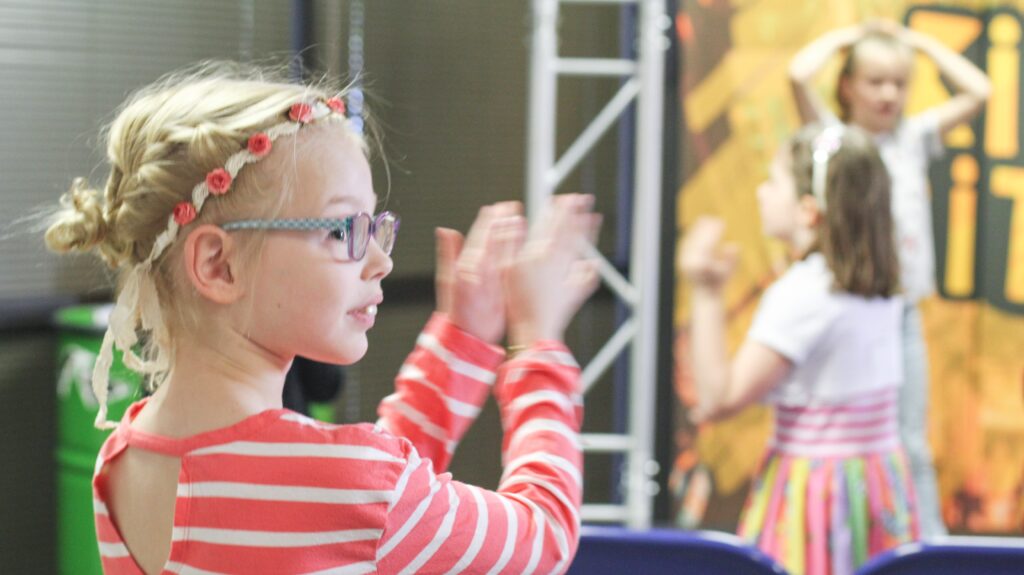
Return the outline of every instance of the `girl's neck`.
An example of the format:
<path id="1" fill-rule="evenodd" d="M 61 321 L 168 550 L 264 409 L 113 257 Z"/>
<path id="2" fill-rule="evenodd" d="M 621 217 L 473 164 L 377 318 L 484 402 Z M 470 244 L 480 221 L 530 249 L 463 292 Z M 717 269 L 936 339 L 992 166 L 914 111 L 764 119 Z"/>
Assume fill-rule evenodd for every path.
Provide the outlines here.
<path id="1" fill-rule="evenodd" d="M 813 247 L 817 239 L 817 234 L 813 230 L 802 227 L 798 227 L 788 241 L 790 251 L 791 261 L 797 261 L 803 259 Z"/>
<path id="2" fill-rule="evenodd" d="M 898 124 L 888 127 L 872 127 L 866 124 L 855 121 L 848 122 L 856 127 L 861 129 L 874 137 L 885 136 L 893 133 Z"/>
<path id="3" fill-rule="evenodd" d="M 167 380 L 158 388 L 133 425 L 149 432 L 172 437 L 185 437 L 232 425 L 248 417 L 269 409 L 281 409 L 284 380 L 292 359 L 284 360 L 271 354 L 237 332 L 225 330 L 215 336 L 209 335 L 182 343 L 176 347 L 174 364 Z"/>

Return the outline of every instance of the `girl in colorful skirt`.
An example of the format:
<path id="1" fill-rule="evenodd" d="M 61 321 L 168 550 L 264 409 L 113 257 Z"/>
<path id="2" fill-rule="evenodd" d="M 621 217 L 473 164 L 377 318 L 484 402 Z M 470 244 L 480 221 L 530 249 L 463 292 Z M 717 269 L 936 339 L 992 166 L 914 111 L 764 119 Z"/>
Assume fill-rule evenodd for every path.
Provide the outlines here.
<path id="1" fill-rule="evenodd" d="M 688 233 L 680 254 L 680 265 L 689 283 L 692 299 L 692 368 L 700 399 L 693 415 L 699 421 L 725 418 L 762 399 L 775 407 L 775 431 L 740 522 L 739 533 L 780 561 L 792 574 L 850 574 L 872 555 L 918 537 L 913 490 L 897 426 L 897 397 L 902 378 L 900 334 L 903 302 L 898 295 L 899 271 L 890 206 L 890 180 L 885 166 L 869 135 L 859 129 L 837 126 L 804 128 L 773 160 L 769 179 L 757 190 L 764 232 L 789 244 L 795 263 L 765 293 L 747 337 L 731 362 L 727 357 L 723 289 L 739 257 L 735 246 L 718 247 L 723 231 L 721 221 L 699 219 Z"/>

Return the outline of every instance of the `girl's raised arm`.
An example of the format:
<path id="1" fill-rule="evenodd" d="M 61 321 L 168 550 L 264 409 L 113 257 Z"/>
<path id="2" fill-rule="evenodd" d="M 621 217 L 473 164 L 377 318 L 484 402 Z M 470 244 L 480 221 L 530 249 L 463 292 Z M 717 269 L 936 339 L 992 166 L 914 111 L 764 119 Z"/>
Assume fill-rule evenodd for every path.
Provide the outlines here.
<path id="1" fill-rule="evenodd" d="M 935 63 L 943 77 L 953 85 L 955 93 L 949 100 L 935 107 L 929 112 L 936 116 L 939 135 L 943 136 L 953 128 L 962 123 L 970 121 L 980 112 L 991 93 L 991 84 L 984 72 L 964 57 L 950 49 L 939 41 L 925 34 L 897 25 L 894 34 L 909 46 L 923 53 Z"/>
<path id="2" fill-rule="evenodd" d="M 679 265 L 691 287 L 691 352 L 692 372 L 698 395 L 698 404 L 691 415 L 695 421 L 724 419 L 758 400 L 776 386 L 792 368 L 791 362 L 778 352 L 762 344 L 747 340 L 731 362 L 728 358 L 726 344 L 726 327 L 723 289 L 735 266 L 738 254 L 734 246 L 719 249 L 718 245 L 724 229 L 721 221 L 710 218 L 700 218 L 687 233 L 680 255 Z"/>
<path id="3" fill-rule="evenodd" d="M 844 48 L 848 48 L 865 35 L 865 26 L 858 25 L 832 31 L 823 35 L 800 50 L 791 60 L 789 68 L 789 78 L 802 124 L 821 122 L 834 118 L 834 114 L 816 92 L 813 85 L 813 79 L 831 57 Z"/>
<path id="4" fill-rule="evenodd" d="M 396 391 L 380 402 L 378 423 L 395 435 L 409 439 L 423 458 L 431 460 L 435 472 L 440 473 L 446 470 L 457 444 L 478 415 L 496 377 L 495 372 L 504 355 L 503 350 L 495 345 L 505 333 L 505 299 L 498 259 L 499 248 L 497 226 L 507 219 L 522 214 L 520 202 L 503 202 L 482 208 L 465 238 L 455 230 L 438 227 L 436 275 L 437 310 L 417 339 L 416 346 L 403 365 L 396 379 Z"/>
<path id="5" fill-rule="evenodd" d="M 571 195 L 557 197 L 550 212 L 528 237 L 521 217 L 511 216 L 495 223 L 506 294 L 510 341 L 527 349 L 501 366 L 495 390 L 505 432 L 502 447 L 504 472 L 496 492 L 453 481 L 448 474 L 437 475 L 412 449 L 404 455 L 405 464 L 388 507 L 386 524 L 377 549 L 376 567 L 380 572 L 561 573 L 569 566 L 576 549 L 580 525 L 579 508 L 582 498 L 582 457 L 578 435 L 583 414 L 578 365 L 561 341 L 566 325 L 597 285 L 597 273 L 584 244 L 593 241 L 598 220 L 591 212 L 592 197 Z"/>

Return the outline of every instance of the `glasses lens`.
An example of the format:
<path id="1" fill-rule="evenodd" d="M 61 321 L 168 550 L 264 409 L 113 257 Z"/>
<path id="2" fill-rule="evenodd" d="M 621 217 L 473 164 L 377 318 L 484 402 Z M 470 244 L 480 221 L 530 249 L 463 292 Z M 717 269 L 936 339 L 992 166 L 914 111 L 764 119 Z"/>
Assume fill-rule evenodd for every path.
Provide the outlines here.
<path id="1" fill-rule="evenodd" d="M 398 216 L 390 212 L 383 212 L 376 218 L 374 233 L 374 239 L 383 252 L 390 255 L 393 249 L 396 239 L 399 222 Z"/>
<path id="2" fill-rule="evenodd" d="M 371 216 L 365 213 L 360 213 L 351 217 L 351 224 L 349 240 L 349 253 L 352 259 L 358 261 L 364 257 L 369 240 L 371 224 Z"/>

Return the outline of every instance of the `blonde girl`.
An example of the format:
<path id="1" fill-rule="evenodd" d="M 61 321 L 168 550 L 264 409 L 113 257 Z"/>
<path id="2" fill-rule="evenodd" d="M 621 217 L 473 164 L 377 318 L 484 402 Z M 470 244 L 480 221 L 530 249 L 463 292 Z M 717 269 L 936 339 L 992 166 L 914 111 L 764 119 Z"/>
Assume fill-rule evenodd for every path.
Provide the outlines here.
<path id="1" fill-rule="evenodd" d="M 110 176 L 101 194 L 79 179 L 68 193 L 45 238 L 54 251 L 96 252 L 120 274 L 120 290 L 94 378 L 95 391 L 103 403 L 112 349 L 123 351 L 127 365 L 148 375 L 156 390 L 130 408 L 101 449 L 94 479 L 94 506 L 99 547 L 105 573 L 242 573 L 557 572 L 566 568 L 576 549 L 581 488 L 579 369 L 561 340 L 566 324 L 595 285 L 592 266 L 578 251 L 595 227 L 589 196 L 562 196 L 528 237 L 516 203 L 484 207 L 466 239 L 453 230 L 439 230 L 438 307 L 398 375 L 395 392 L 381 403 L 377 424 L 326 425 L 280 407 L 284 377 L 295 355 L 345 365 L 363 358 L 383 295 L 381 282 L 390 272 L 400 218 L 389 211 L 378 212 L 365 141 L 345 119 L 344 90 L 290 84 L 229 64 L 174 74 L 130 97 L 107 132 Z M 503 479 L 495 492 L 456 482 L 445 470 L 456 446 L 492 389 L 500 406 L 505 430 Z M 510 343 L 524 351 L 510 358 L 496 346 L 507 330 Z M 102 410 L 97 424 L 108 426 Z"/>

